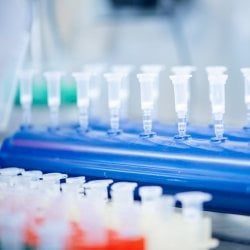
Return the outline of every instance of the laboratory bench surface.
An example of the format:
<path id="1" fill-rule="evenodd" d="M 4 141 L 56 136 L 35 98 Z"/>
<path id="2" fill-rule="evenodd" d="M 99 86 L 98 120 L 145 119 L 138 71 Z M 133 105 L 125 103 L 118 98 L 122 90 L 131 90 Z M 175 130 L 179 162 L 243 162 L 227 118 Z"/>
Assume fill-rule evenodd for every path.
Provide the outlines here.
<path id="1" fill-rule="evenodd" d="M 222 250 L 250 250 L 250 216 L 235 215 L 210 212 L 208 212 L 208 215 L 211 216 L 213 223 L 213 233 L 214 237 L 220 239 L 220 246 L 215 249 Z M 19 108 L 16 108 L 12 113 L 10 125 L 8 129 L 5 133 L 0 134 L 0 141 L 2 141 L 7 135 L 11 133 L 16 129 L 17 129 L 20 123 L 21 116 Z M 46 122 L 48 118 L 48 113 L 47 109 L 43 108 L 38 108 L 33 114 L 33 119 L 37 122 L 41 124 Z M 76 115 L 69 107 L 63 111 L 65 115 L 60 116 L 71 121 L 75 119 Z M 250 198 L 249 200 L 249 207 L 250 205 Z"/>

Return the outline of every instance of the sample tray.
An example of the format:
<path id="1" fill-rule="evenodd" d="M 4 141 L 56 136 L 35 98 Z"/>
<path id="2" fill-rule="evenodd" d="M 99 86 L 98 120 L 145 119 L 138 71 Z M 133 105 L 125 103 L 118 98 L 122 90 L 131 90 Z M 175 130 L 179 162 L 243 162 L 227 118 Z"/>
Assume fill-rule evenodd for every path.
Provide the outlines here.
<path id="1" fill-rule="evenodd" d="M 14 166 L 29 169 L 38 169 L 44 172 L 62 172 L 73 176 L 84 175 L 90 178 L 110 178 L 117 180 L 135 181 L 142 184 L 154 184 L 163 186 L 165 193 L 173 194 L 177 192 L 192 190 L 199 190 L 211 193 L 214 199 L 206 206 L 208 210 L 231 213 L 250 214 L 250 146 L 248 142 L 227 140 L 223 143 L 214 143 L 209 140 L 201 139 L 176 140 L 171 137 L 161 136 L 155 136 L 151 138 L 143 138 L 133 133 L 122 133 L 118 135 L 109 135 L 103 130 L 93 130 L 87 133 L 83 134 L 72 128 L 65 126 L 60 129 L 52 131 L 42 127 L 35 127 L 17 132 L 3 141 L 1 152 L 1 167 L 7 167 Z"/>

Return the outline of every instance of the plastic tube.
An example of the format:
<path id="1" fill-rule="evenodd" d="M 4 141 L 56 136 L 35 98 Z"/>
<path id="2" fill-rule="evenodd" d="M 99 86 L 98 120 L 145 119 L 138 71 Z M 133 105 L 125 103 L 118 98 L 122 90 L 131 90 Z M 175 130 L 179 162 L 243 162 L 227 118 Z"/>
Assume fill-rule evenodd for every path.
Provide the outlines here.
<path id="1" fill-rule="evenodd" d="M 207 68 L 206 66 L 206 71 L 208 76 L 213 75 L 222 75 L 226 73 L 227 69 L 227 67 L 223 66 L 208 66 Z M 211 91 L 210 89 L 209 98 L 211 102 Z"/>
<path id="2" fill-rule="evenodd" d="M 154 101 L 156 102 L 158 100 L 159 94 L 159 76 L 162 71 L 165 70 L 166 67 L 164 65 L 156 64 L 144 64 L 146 65 L 141 65 L 141 67 L 140 68 L 143 73 L 148 73 L 155 74 L 156 76 L 154 80 L 155 80 L 154 82 L 155 86 L 153 91 Z"/>
<path id="3" fill-rule="evenodd" d="M 20 90 L 20 102 L 22 106 L 23 114 L 22 127 L 24 128 L 28 128 L 31 124 L 31 109 L 33 96 L 32 95 L 32 84 L 34 75 L 34 71 L 32 70 L 25 70 L 20 72 L 19 71 Z"/>
<path id="4" fill-rule="evenodd" d="M 90 84 L 89 88 L 89 92 L 90 104 L 89 111 L 91 118 L 95 118 L 100 119 L 99 112 L 101 110 L 100 107 L 101 101 L 100 103 L 101 97 L 101 90 L 103 86 L 104 81 L 103 77 L 103 73 L 107 70 L 107 66 L 106 64 L 98 63 L 94 64 L 88 64 L 84 65 L 83 70 L 83 72 L 90 72 L 91 74 Z"/>
<path id="5" fill-rule="evenodd" d="M 183 66 L 175 66 L 171 68 L 171 71 L 176 75 L 192 75 L 193 72 L 197 70 L 198 69 L 194 66 L 189 65 L 185 65 Z M 188 103 L 190 100 L 191 93 L 190 88 L 190 80 L 188 83 Z"/>
<path id="6" fill-rule="evenodd" d="M 134 182 L 117 182 L 111 186 L 111 190 L 112 202 L 114 202 L 116 204 L 125 203 L 130 204 L 134 202 L 134 191 L 138 184 Z"/>
<path id="7" fill-rule="evenodd" d="M 120 128 L 119 127 L 120 116 L 121 96 L 120 97 L 121 86 L 122 80 L 124 76 L 124 73 L 105 73 L 104 76 L 108 84 L 108 104 L 110 112 L 110 130 L 107 132 L 110 134 L 120 134 L 121 132 Z"/>
<path id="8" fill-rule="evenodd" d="M 69 177 L 66 179 L 66 183 L 70 184 L 74 184 L 79 186 L 82 187 L 86 180 L 85 176 L 79 176 L 75 177 Z"/>
<path id="9" fill-rule="evenodd" d="M 244 87 L 245 91 L 244 92 L 244 99 L 246 107 L 247 112 L 246 113 L 246 120 L 247 122 L 245 127 L 246 129 L 250 129 L 250 68 L 241 68 L 241 71 L 244 77 L 245 82 Z"/>
<path id="10" fill-rule="evenodd" d="M 163 192 L 163 191 L 162 187 L 158 186 L 143 186 L 139 188 L 139 193 L 141 200 L 143 203 L 149 201 L 151 201 L 157 199 L 162 196 Z"/>
<path id="11" fill-rule="evenodd" d="M 190 136 L 186 134 L 187 128 L 187 119 L 188 111 L 189 91 L 189 83 L 188 83 L 191 76 L 192 75 L 171 75 L 170 78 L 174 87 L 175 103 L 175 109 L 177 114 L 178 122 L 178 135 L 175 136 L 176 139 L 188 139 Z"/>
<path id="12" fill-rule="evenodd" d="M 68 178 L 66 174 L 58 173 L 48 173 L 43 175 L 43 179 L 41 183 L 42 187 L 41 185 L 42 190 L 44 190 L 48 192 L 48 194 L 53 195 L 58 195 L 60 192 L 60 184 L 61 180 Z"/>
<path id="13" fill-rule="evenodd" d="M 176 199 L 180 201 L 182 204 L 182 212 L 185 219 L 193 221 L 194 220 L 199 220 L 202 218 L 203 208 L 203 203 L 206 202 L 210 201 L 212 198 L 212 196 L 210 194 L 202 192 L 194 191 L 193 192 L 189 192 L 179 193 L 176 195 Z"/>
<path id="14" fill-rule="evenodd" d="M 135 67 L 133 65 L 127 64 L 128 65 L 124 64 L 118 65 L 119 64 L 112 66 L 111 71 L 112 69 L 112 72 L 120 73 L 124 74 L 124 76 L 122 80 L 120 92 L 121 104 L 121 118 L 123 119 L 127 119 L 128 114 L 128 105 L 129 93 L 130 75 L 132 71 L 133 71 Z"/>
<path id="15" fill-rule="evenodd" d="M 113 180 L 109 179 L 104 179 L 106 180 L 98 180 L 90 181 L 84 184 L 85 191 L 87 198 L 94 199 L 98 199 L 102 201 L 107 201 L 108 199 L 108 191 L 107 189 L 110 184 L 113 183 Z"/>
<path id="16" fill-rule="evenodd" d="M 134 182 L 117 182 L 111 186 L 111 192 L 112 202 L 114 214 L 117 217 L 118 221 L 118 231 L 120 236 L 126 238 L 126 239 L 138 237 L 140 236 L 138 218 L 138 207 L 136 203 L 134 201 L 134 191 L 138 184 Z"/>
<path id="17" fill-rule="evenodd" d="M 84 72 L 82 73 L 78 72 L 72 74 L 76 82 L 77 88 L 77 98 L 78 114 L 78 118 L 79 126 L 81 131 L 84 132 L 88 131 L 89 119 L 89 110 L 88 112 L 89 106 L 89 86 L 91 75 L 91 73 L 89 72 Z"/>
<path id="18" fill-rule="evenodd" d="M 223 116 L 225 112 L 225 86 L 228 76 L 223 74 L 224 75 L 209 75 L 208 77 L 210 88 L 210 98 L 212 109 L 212 113 L 214 117 L 214 128 L 215 136 L 211 140 L 215 142 L 221 142 L 225 141 L 226 138 L 223 136 L 224 132 Z"/>
<path id="19" fill-rule="evenodd" d="M 89 89 L 90 94 L 90 98 L 91 100 L 95 100 L 99 98 L 100 94 L 100 83 L 101 85 L 100 79 L 102 75 L 105 71 L 107 67 L 107 65 L 105 64 L 85 64 L 83 68 L 83 72 L 90 72 L 93 77 L 92 79 L 91 77 L 90 91 Z"/>
<path id="20" fill-rule="evenodd" d="M 151 137 L 156 134 L 152 130 L 152 112 L 154 108 L 154 98 L 155 84 L 156 74 L 152 73 L 144 73 L 140 74 L 137 74 L 137 77 L 140 83 L 141 103 L 141 108 L 143 112 L 143 128 L 144 132 L 140 134 L 142 135 L 140 136 L 147 137 Z"/>
<path id="21" fill-rule="evenodd" d="M 4 168 L 0 169 L 0 175 L 13 176 L 17 175 L 22 174 L 25 170 L 21 168 L 11 167 L 9 168 Z"/>
<path id="22" fill-rule="evenodd" d="M 61 103 L 60 84 L 61 78 L 63 74 L 62 72 L 58 71 L 53 71 L 49 72 L 45 72 L 44 75 L 47 81 L 47 86 L 48 104 L 50 111 L 50 128 L 53 129 L 57 129 L 59 125 L 59 108 Z"/>

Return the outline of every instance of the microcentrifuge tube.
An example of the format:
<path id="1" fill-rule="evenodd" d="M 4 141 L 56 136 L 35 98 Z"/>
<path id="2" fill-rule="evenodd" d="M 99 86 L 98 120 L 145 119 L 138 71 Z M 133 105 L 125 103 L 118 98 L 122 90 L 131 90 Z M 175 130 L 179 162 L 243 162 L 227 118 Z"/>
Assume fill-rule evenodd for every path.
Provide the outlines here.
<path id="1" fill-rule="evenodd" d="M 154 100 L 157 101 L 159 96 L 159 75 L 164 69 L 165 71 L 165 66 L 160 64 L 144 64 L 146 65 L 141 65 L 141 67 L 140 68 L 143 73 L 149 73 L 156 74 L 155 83 L 155 87 L 153 91 L 154 95 Z"/>
<path id="2" fill-rule="evenodd" d="M 103 86 L 104 81 L 103 77 L 103 73 L 105 73 L 107 69 L 107 65 L 102 63 L 96 63 L 92 64 L 87 64 L 83 66 L 83 72 L 90 72 L 91 74 L 89 89 L 90 107 L 89 106 L 90 112 L 89 110 L 91 118 L 100 118 L 99 113 L 101 101 L 101 90 Z"/>
<path id="3" fill-rule="evenodd" d="M 175 109 L 177 114 L 178 122 L 178 135 L 175 136 L 176 139 L 186 139 L 190 136 L 186 134 L 187 126 L 188 105 L 189 93 L 189 83 L 188 83 L 191 76 L 192 75 L 171 75 L 170 78 L 173 84 L 174 89 L 175 101 Z"/>
<path id="4" fill-rule="evenodd" d="M 227 72 L 227 67 L 223 66 L 208 66 L 207 68 L 206 66 L 206 71 L 208 76 L 213 75 L 221 75 L 225 74 L 226 70 Z M 211 90 L 209 90 L 210 94 L 209 92 L 209 99 L 211 103 Z"/>
<path id="5" fill-rule="evenodd" d="M 88 123 L 89 117 L 89 110 L 88 112 L 89 106 L 89 84 L 91 76 L 91 73 L 89 72 L 80 72 L 78 73 L 74 73 L 72 74 L 76 82 L 77 98 L 78 114 L 78 118 L 80 130 L 84 132 L 88 131 L 88 129 L 89 121 Z"/>
<path id="6" fill-rule="evenodd" d="M 188 219 L 189 220 L 194 220 L 201 219 L 203 211 L 203 203 L 206 202 L 210 201 L 212 198 L 212 196 L 210 194 L 202 192 L 194 191 L 193 192 L 189 192 L 179 193 L 176 195 L 176 199 L 180 201 L 182 205 L 182 211 L 184 218 Z"/>
<path id="7" fill-rule="evenodd" d="M 58 71 L 53 71 L 49 72 L 46 72 L 44 75 L 46 79 L 47 83 L 47 92 L 48 104 L 50 111 L 50 128 L 53 129 L 57 129 L 59 124 L 59 108 L 61 103 L 60 88 L 60 83 L 63 73 Z"/>
<path id="8" fill-rule="evenodd" d="M 192 75 L 193 72 L 196 71 L 196 67 L 194 66 L 189 65 L 185 65 L 183 66 L 175 66 L 171 68 L 171 71 L 176 75 Z M 188 102 L 190 99 L 190 84 L 188 81 Z"/>
<path id="9" fill-rule="evenodd" d="M 31 124 L 31 109 L 33 96 L 32 95 L 32 84 L 34 75 L 34 71 L 32 70 L 26 70 L 19 72 L 20 90 L 20 101 L 22 108 L 23 112 L 23 116 L 22 127 L 25 128 L 29 127 Z"/>
<path id="10" fill-rule="evenodd" d="M 223 137 L 224 131 L 223 116 L 225 112 L 225 86 L 228 76 L 224 74 L 219 74 L 221 75 L 208 75 L 209 84 L 210 88 L 210 98 L 212 109 L 212 113 L 214 117 L 214 127 L 215 137 L 211 140 L 217 142 L 224 141 L 226 137 Z"/>
<path id="11" fill-rule="evenodd" d="M 146 65 L 141 65 L 140 70 L 141 68 L 142 73 L 151 73 L 156 75 L 154 82 L 154 86 L 155 84 L 153 91 L 154 103 L 155 107 L 153 111 L 153 119 L 156 120 L 158 115 L 157 113 L 158 109 L 157 107 L 158 107 L 159 92 L 160 84 L 160 73 L 167 68 L 163 65 L 159 64 L 144 64 Z"/>
<path id="12" fill-rule="evenodd" d="M 157 77 L 157 75 L 153 73 L 140 73 L 142 74 L 137 74 L 138 81 L 140 82 L 141 103 L 141 108 L 143 112 L 143 127 L 144 131 L 141 135 L 141 136 L 146 137 L 150 137 L 156 134 L 152 131 L 152 112 L 154 108 L 155 101 L 154 98 L 155 80 Z"/>
<path id="13" fill-rule="evenodd" d="M 115 65 L 111 67 L 112 72 L 123 73 L 124 75 L 123 79 L 122 80 L 120 92 L 121 104 L 121 117 L 122 119 L 126 119 L 127 118 L 128 106 L 129 91 L 130 75 L 133 70 L 134 70 L 134 66 L 132 65 L 127 64 L 123 64 L 119 65 Z"/>
<path id="14" fill-rule="evenodd" d="M 110 134 L 119 134 L 121 131 L 119 127 L 120 113 L 121 99 L 120 95 L 121 87 L 122 80 L 124 76 L 124 73 L 105 73 L 104 76 L 108 84 L 108 102 L 110 113 L 110 130 L 107 132 Z"/>
<path id="15" fill-rule="evenodd" d="M 247 123 L 245 127 L 246 129 L 250 129 L 250 68 L 241 68 L 241 72 L 242 72 L 245 79 L 245 87 L 244 85 L 245 91 L 245 98 L 244 98 L 246 106 L 247 112 Z"/>

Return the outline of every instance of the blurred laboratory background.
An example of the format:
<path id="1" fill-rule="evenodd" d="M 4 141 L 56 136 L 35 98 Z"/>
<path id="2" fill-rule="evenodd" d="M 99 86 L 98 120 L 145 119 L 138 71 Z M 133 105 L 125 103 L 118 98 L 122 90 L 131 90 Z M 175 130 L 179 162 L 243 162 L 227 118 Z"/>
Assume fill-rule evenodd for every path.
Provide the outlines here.
<path id="1" fill-rule="evenodd" d="M 174 122 L 176 118 L 174 107 L 174 93 L 169 78 L 171 67 L 177 65 L 193 65 L 197 67 L 197 71 L 193 75 L 191 82 L 190 119 L 191 123 L 208 124 L 212 122 L 211 110 L 209 100 L 209 86 L 205 69 L 206 66 L 223 65 L 227 67 L 229 76 L 226 88 L 226 106 L 225 123 L 229 126 L 243 126 L 245 122 L 244 83 L 240 68 L 250 66 L 250 2 L 246 0 L 150 0 L 45 0 L 20 1 L 12 0 L 1 4 L 5 6 L 13 4 L 12 18 L 8 20 L 7 27 L 15 26 L 17 21 L 23 18 L 13 14 L 18 12 L 21 16 L 21 2 L 29 5 L 25 23 L 30 33 L 30 38 L 22 65 L 23 68 L 33 68 L 40 72 L 47 70 L 59 70 L 68 73 L 81 70 L 83 65 L 93 63 L 104 63 L 110 66 L 116 64 L 134 64 L 137 68 L 131 78 L 130 87 L 129 116 L 135 119 L 141 120 L 139 84 L 136 78 L 140 64 L 163 64 L 167 69 L 160 74 L 160 94 L 157 107 L 158 118 L 164 122 Z M 103 88 L 100 115 L 107 117 L 108 108 L 105 88 Z M 65 94 L 66 103 L 75 97 Z M 38 92 L 37 100 L 43 94 Z M 35 83 L 39 85 L 39 80 Z"/>

